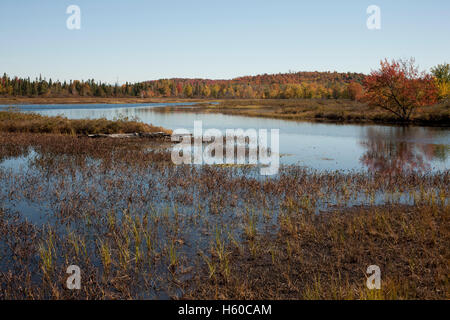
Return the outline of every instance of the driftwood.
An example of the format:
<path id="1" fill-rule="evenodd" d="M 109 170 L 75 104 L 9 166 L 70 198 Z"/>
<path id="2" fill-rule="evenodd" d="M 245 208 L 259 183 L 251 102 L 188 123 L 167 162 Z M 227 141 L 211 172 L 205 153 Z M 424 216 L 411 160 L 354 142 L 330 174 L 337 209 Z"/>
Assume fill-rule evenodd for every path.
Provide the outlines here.
<path id="1" fill-rule="evenodd" d="M 91 138 L 121 138 L 119 139 L 126 138 L 141 138 L 162 139 L 170 139 L 171 135 L 167 133 L 163 132 L 153 132 L 151 133 L 136 133 L 116 134 L 89 134 L 88 137 Z"/>

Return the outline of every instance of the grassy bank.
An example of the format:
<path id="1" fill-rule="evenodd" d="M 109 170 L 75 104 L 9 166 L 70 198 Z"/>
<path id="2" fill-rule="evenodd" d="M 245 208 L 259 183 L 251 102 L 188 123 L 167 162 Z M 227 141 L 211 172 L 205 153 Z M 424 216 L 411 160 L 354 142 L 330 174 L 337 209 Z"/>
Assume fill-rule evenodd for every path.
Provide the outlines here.
<path id="1" fill-rule="evenodd" d="M 125 119 L 114 120 L 98 119 L 70 119 L 60 116 L 51 117 L 30 113 L 23 113 L 12 111 L 0 111 L 0 132 L 17 132 L 40 133 L 67 134 L 75 135 L 84 134 L 97 134 L 101 133 L 105 134 L 122 133 L 147 132 L 165 132 L 170 133 L 170 131 L 161 127 L 157 127 L 133 120 Z"/>
<path id="2" fill-rule="evenodd" d="M 168 98 L 113 98 L 91 97 L 36 97 L 32 98 L 24 97 L 0 97 L 0 105 L 41 104 L 109 104 L 162 103 L 199 103 L 193 108 L 188 109 L 181 107 L 163 107 L 156 109 L 162 112 L 170 112 L 180 110 L 186 112 L 212 112 L 257 117 L 262 117 L 291 120 L 299 120 L 325 122 L 348 123 L 399 123 L 398 119 L 391 113 L 379 108 L 372 108 L 363 103 L 342 99 L 236 99 L 220 100 L 198 99 Z M 417 109 L 411 118 L 411 123 L 421 125 L 441 125 L 448 126 L 450 122 L 450 102 L 446 101 L 436 105 Z M 210 102 L 219 102 L 219 105 L 211 105 Z"/>
<path id="3" fill-rule="evenodd" d="M 205 103 L 199 105 L 191 109 L 184 109 L 181 107 L 170 107 L 158 108 L 163 112 L 167 112 L 175 110 L 182 110 L 188 112 L 205 112 L 229 114 L 258 117 L 263 117 L 280 119 L 346 123 L 399 123 L 398 119 L 393 114 L 378 108 L 372 108 L 362 103 L 350 100 L 318 99 L 302 99 L 282 100 L 267 99 L 263 100 L 221 100 L 218 105 L 212 105 Z M 411 123 L 415 124 L 430 125 L 450 125 L 450 103 L 447 102 L 436 105 L 417 109 L 411 119 Z"/>
<path id="4" fill-rule="evenodd" d="M 269 179 L 259 179 L 257 167 L 175 166 L 170 159 L 170 151 L 158 145 L 135 140 L 93 139 L 68 135 L 3 132 L 0 136 L 0 160 L 9 160 L 6 167 L 0 166 L 0 254 L 0 299 L 85 299 L 238 298 L 309 299 L 313 298 L 372 299 L 448 299 L 450 292 L 448 280 L 450 251 L 449 220 L 449 172 L 368 173 L 364 172 L 319 172 L 296 166 L 282 166 L 278 175 Z M 78 265 L 82 271 L 82 290 L 68 290 L 65 285 L 68 265 Z M 382 290 L 366 291 L 367 266 L 374 264 L 381 268 Z"/>

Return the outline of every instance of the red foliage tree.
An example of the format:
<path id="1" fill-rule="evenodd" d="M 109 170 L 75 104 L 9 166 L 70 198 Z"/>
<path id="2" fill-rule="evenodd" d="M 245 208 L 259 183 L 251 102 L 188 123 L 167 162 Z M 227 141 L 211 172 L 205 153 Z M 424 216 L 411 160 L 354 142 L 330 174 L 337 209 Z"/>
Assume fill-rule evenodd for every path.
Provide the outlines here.
<path id="1" fill-rule="evenodd" d="M 409 121 L 411 115 L 415 108 L 430 105 L 437 102 L 438 95 L 438 91 L 431 75 L 418 71 L 413 58 L 406 60 L 394 60 L 390 63 L 386 60 L 380 62 L 381 66 L 380 70 L 374 71 L 364 80 L 365 95 L 364 100 L 368 102 L 370 106 L 380 107 L 393 113 L 402 121 Z"/>
<path id="2" fill-rule="evenodd" d="M 351 100 L 360 100 L 363 96 L 364 92 L 362 85 L 356 82 L 352 82 L 348 85 L 348 89 L 349 97 Z"/>

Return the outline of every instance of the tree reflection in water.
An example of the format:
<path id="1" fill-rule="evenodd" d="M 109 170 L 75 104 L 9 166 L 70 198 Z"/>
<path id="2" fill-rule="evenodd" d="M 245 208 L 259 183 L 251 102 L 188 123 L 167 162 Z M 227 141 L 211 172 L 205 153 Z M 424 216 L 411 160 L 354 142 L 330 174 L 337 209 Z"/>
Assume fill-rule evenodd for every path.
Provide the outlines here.
<path id="1" fill-rule="evenodd" d="M 439 131 L 423 130 L 419 127 L 385 127 L 379 128 L 369 127 L 365 129 L 364 137 L 360 144 L 367 150 L 360 159 L 361 163 L 365 165 L 370 171 L 375 171 L 390 174 L 406 173 L 411 171 L 424 172 L 432 169 L 431 162 L 437 160 L 445 163 L 449 149 L 449 145 L 445 144 L 436 144 L 432 143 L 434 136 L 439 134 Z"/>

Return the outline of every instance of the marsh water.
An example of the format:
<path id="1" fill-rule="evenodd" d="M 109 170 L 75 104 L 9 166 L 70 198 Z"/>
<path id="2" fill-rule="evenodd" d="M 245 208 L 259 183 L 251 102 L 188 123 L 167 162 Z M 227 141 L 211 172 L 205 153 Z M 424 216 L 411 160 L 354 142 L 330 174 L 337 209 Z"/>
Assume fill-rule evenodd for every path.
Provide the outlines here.
<path id="1" fill-rule="evenodd" d="M 280 129 L 281 164 L 278 174 L 268 177 L 259 175 L 257 168 L 250 166 L 173 166 L 166 163 L 171 160 L 166 151 L 156 152 L 162 144 L 151 140 L 140 142 L 106 139 L 100 141 L 53 135 L 41 135 L 36 143 L 30 135 L 5 135 L 0 162 L 0 225 L 4 231 L 0 236 L 0 272 L 7 275 L 10 270 L 21 273 L 45 293 L 43 265 L 49 255 L 53 260 L 53 270 L 63 270 L 53 280 L 52 288 L 59 288 L 65 279 L 68 261 L 91 273 L 94 284 L 83 286 L 96 292 L 96 286 L 105 286 L 116 293 L 115 282 L 109 278 L 124 279 L 124 296 L 131 295 L 141 298 L 165 299 L 183 296 L 182 282 L 190 279 L 204 267 L 205 261 L 213 261 L 214 250 L 252 242 L 256 234 L 271 234 L 289 225 L 290 218 L 302 213 L 319 213 L 334 210 L 388 204 L 442 206 L 448 203 L 450 130 L 445 128 L 311 123 L 185 111 L 165 112 L 157 107 L 176 105 L 193 108 L 192 104 L 179 104 L 113 105 L 46 105 L 18 106 L 18 110 L 52 116 L 61 115 L 71 118 L 136 118 L 147 123 L 172 129 L 182 128 L 193 130 L 194 120 L 202 120 L 203 129 Z M 24 284 L 20 275 L 14 288 Z M 19 260 L 16 252 L 23 253 Z M 25 249 L 18 250 L 17 243 Z"/>
<path id="2" fill-rule="evenodd" d="M 152 104 L 117 104 L 31 105 L 16 106 L 21 110 L 51 116 L 62 115 L 71 119 L 96 118 L 114 119 L 123 117 L 136 118 L 143 122 L 171 129 L 184 128 L 192 130 L 195 120 L 202 120 L 203 129 L 216 128 L 225 133 L 225 129 L 280 129 L 280 163 L 285 164 L 295 164 L 321 170 L 358 170 L 395 171 L 409 169 L 429 171 L 447 170 L 450 166 L 450 132 L 449 128 L 435 127 L 372 125 L 318 123 L 227 115 L 214 113 L 196 113 L 191 111 L 161 112 L 157 107 L 182 105 L 191 108 L 196 103 L 156 103 Z M 9 106 L 0 106 L 1 110 Z"/>

